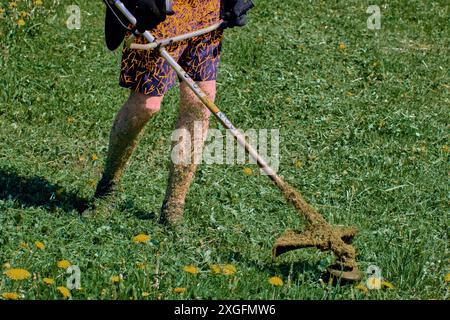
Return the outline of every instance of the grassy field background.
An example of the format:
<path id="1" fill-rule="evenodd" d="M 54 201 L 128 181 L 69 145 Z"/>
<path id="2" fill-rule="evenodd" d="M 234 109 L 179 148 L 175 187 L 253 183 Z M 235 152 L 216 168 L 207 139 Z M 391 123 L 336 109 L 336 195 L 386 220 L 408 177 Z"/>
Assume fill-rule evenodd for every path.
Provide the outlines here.
<path id="1" fill-rule="evenodd" d="M 162 111 L 152 120 L 123 178 L 114 208 L 93 220 L 82 220 L 74 209 L 77 203 L 92 196 L 105 159 L 109 132 L 115 113 L 127 97 L 127 90 L 117 87 L 120 54 L 107 51 L 103 42 L 103 4 L 99 1 L 14 1 L 0 1 L 0 253 L 0 295 L 10 291 L 25 299 L 63 299 L 56 287 L 65 286 L 67 275 L 56 263 L 64 258 L 81 269 L 81 289 L 70 292 L 73 299 L 448 299 L 448 212 L 449 36 L 449 6 L 447 1 L 396 0 L 380 5 L 382 15 L 381 30 L 367 30 L 367 8 L 374 1 L 257 1 L 247 27 L 226 31 L 218 83 L 218 104 L 237 127 L 280 129 L 280 174 L 297 188 L 333 224 L 355 225 L 361 230 L 355 241 L 361 271 L 376 264 L 394 288 L 366 292 L 353 286 L 330 285 L 319 280 L 333 256 L 311 249 L 292 252 L 272 261 L 271 252 L 273 241 L 287 228 L 302 228 L 303 221 L 265 176 L 260 175 L 254 165 L 201 165 L 188 197 L 185 227 L 178 233 L 166 231 L 156 223 L 165 188 L 168 171 L 170 140 L 179 102 L 177 87 L 166 97 Z M 67 6 L 76 3 L 81 9 L 81 30 L 66 29 Z M 9 268 L 24 268 L 32 274 L 28 280 L 13 281 L 4 274 Z M 211 265 L 232 265 L 230 275 L 213 273 Z M 131 239 L 142 232 L 152 238 L 146 244 L 136 244 Z M 284 281 L 282 286 L 272 286 L 267 280 L 276 275 Z M 191 264 L 200 271 L 195 275 L 182 270 Z M 44 284 L 43 278 L 54 278 L 55 284 Z M 254 169 L 250 175 L 244 173 L 243 168 Z M 37 248 L 35 242 L 40 241 L 45 247 Z M 187 289 L 177 293 L 175 288 Z"/>

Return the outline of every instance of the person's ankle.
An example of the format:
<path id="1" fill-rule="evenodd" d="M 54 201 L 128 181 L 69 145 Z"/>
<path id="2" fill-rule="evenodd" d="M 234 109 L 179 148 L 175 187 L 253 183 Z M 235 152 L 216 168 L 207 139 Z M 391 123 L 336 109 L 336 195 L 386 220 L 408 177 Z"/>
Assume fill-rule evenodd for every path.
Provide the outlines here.
<path id="1" fill-rule="evenodd" d="M 94 199 L 101 199 L 106 198 L 114 194 L 114 193 L 116 189 L 116 182 L 110 179 L 108 179 L 104 177 L 102 177 L 98 183 L 96 189 L 94 196 Z"/>
<path id="2" fill-rule="evenodd" d="M 161 212 L 160 216 L 159 223 L 169 227 L 175 227 L 179 226 L 183 223 L 184 219 L 184 203 L 180 202 L 168 201 L 164 201 L 164 202 L 161 208 Z"/>

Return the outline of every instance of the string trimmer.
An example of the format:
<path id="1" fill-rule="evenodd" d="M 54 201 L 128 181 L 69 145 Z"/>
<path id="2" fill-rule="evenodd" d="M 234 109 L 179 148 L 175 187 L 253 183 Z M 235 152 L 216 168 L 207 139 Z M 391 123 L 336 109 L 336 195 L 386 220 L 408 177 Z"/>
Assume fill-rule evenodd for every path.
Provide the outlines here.
<path id="1" fill-rule="evenodd" d="M 288 251 L 308 247 L 315 247 L 323 251 L 332 251 L 337 258 L 336 264 L 327 269 L 331 274 L 346 280 L 359 280 L 361 275 L 357 268 L 355 248 L 349 242 L 357 232 L 356 228 L 332 226 L 312 207 L 304 200 L 300 193 L 283 180 L 267 163 L 247 141 L 238 130 L 208 97 L 165 49 L 166 45 L 210 32 L 220 28 L 227 28 L 227 21 L 222 21 L 209 27 L 168 39 L 158 40 L 148 31 L 140 33 L 134 28 L 133 33 L 127 40 L 127 46 L 132 49 L 143 50 L 158 50 L 160 54 L 176 72 L 181 80 L 186 83 L 189 87 L 225 128 L 229 130 L 232 135 L 281 191 L 285 197 L 305 219 L 307 225 L 304 231 L 288 230 L 280 237 L 276 241 L 273 248 L 273 256 L 276 257 Z M 110 5 L 114 5 L 129 21 L 132 25 L 136 25 L 136 19 L 120 0 L 107 0 Z M 134 39 L 139 33 L 148 41 L 148 44 L 133 44 Z M 253 7 L 252 1 L 247 1 L 248 9 Z"/>

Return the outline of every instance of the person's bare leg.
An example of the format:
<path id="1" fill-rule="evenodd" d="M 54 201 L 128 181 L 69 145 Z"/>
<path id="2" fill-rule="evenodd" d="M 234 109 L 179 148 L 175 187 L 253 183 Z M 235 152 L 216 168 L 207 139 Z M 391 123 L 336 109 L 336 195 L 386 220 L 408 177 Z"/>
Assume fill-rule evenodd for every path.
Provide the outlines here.
<path id="1" fill-rule="evenodd" d="M 94 198 L 102 198 L 107 196 L 112 193 L 115 185 L 118 181 L 139 140 L 139 138 L 148 120 L 159 111 L 163 97 L 149 96 L 139 93 L 132 92 L 126 102 L 116 115 L 110 135 L 107 159 L 102 177 L 97 186 Z"/>
<path id="2" fill-rule="evenodd" d="M 184 164 L 174 163 L 171 160 L 169 179 L 164 202 L 161 211 L 160 222 L 171 226 L 182 224 L 185 199 L 194 176 L 197 165 L 192 161 L 195 159 L 200 159 L 209 124 L 210 112 L 183 81 L 180 86 L 180 109 L 176 126 L 176 129 L 184 129 L 188 131 L 191 139 L 190 143 L 177 146 L 179 155 L 171 155 L 179 158 L 183 155 L 189 155 L 190 163 Z M 216 92 L 216 81 L 205 81 L 198 83 L 201 89 L 214 101 Z M 203 134 L 194 134 L 194 125 L 196 121 Z M 172 153 L 174 147 L 177 143 L 172 143 Z"/>

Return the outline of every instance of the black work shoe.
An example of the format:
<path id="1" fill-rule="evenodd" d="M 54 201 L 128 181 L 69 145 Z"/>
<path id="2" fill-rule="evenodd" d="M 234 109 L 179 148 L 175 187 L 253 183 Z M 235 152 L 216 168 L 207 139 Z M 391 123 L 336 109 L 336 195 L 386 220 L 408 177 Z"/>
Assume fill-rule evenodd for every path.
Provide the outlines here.
<path id="1" fill-rule="evenodd" d="M 106 179 L 102 178 L 97 185 L 95 193 L 92 199 L 88 205 L 86 205 L 80 213 L 83 217 L 88 218 L 96 216 L 96 211 L 103 211 L 108 212 L 112 210 L 112 206 L 114 202 L 114 198 L 116 187 L 116 183 Z"/>

